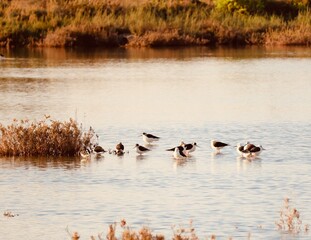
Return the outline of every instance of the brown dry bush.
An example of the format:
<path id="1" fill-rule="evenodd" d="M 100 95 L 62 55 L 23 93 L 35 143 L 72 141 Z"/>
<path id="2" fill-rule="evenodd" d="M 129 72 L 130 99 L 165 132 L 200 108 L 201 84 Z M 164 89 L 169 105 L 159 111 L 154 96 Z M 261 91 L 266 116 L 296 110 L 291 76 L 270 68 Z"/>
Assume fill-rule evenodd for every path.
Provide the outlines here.
<path id="1" fill-rule="evenodd" d="M 266 45 L 286 45 L 291 46 L 289 45 L 296 46 L 303 45 L 310 46 L 311 44 L 311 26 L 310 26 L 302 28 L 298 27 L 288 27 L 281 30 L 272 30 L 267 32 L 265 37 L 265 41 Z"/>
<path id="2" fill-rule="evenodd" d="M 92 140 L 95 134 L 94 130 L 91 127 L 87 132 L 83 132 L 81 127 L 77 122 L 72 119 L 64 122 L 53 120 L 48 116 L 43 120 L 31 122 L 29 119 L 19 120 L 14 119 L 10 125 L 5 126 L 0 123 L 0 155 L 5 156 L 75 156 L 84 148 L 90 148 L 92 144 Z"/>
<path id="3" fill-rule="evenodd" d="M 136 36 L 131 39 L 130 40 L 128 45 L 126 46 L 143 47 L 153 47 L 174 46 L 182 46 L 201 45 L 205 45 L 209 43 L 209 39 L 203 39 L 195 38 L 189 35 L 185 35 L 181 33 L 179 33 L 176 29 L 174 30 L 168 30 L 161 32 L 157 32 L 155 31 L 151 32 L 147 32 L 142 36 Z"/>
<path id="4" fill-rule="evenodd" d="M 199 237 L 196 235 L 195 230 L 192 224 L 192 221 L 190 221 L 189 226 L 188 228 L 182 227 L 176 228 L 174 225 L 173 228 L 172 227 L 173 231 L 174 237 L 173 235 L 173 240 L 199 240 Z"/>
<path id="5" fill-rule="evenodd" d="M 137 232 L 128 228 L 126 228 L 123 230 L 121 239 L 124 240 L 164 240 L 164 236 L 162 235 L 153 235 L 151 229 L 145 226 L 144 226 Z"/>
<path id="6" fill-rule="evenodd" d="M 104 27 L 98 26 L 94 24 L 81 24 L 73 26 L 72 25 L 61 28 L 59 28 L 54 31 L 49 31 L 43 43 L 44 46 L 55 47 L 63 47 L 86 46 L 93 47 L 102 45 L 109 46 L 115 46 L 115 47 L 119 45 L 119 40 L 118 35 L 113 27 Z"/>
<path id="7" fill-rule="evenodd" d="M 276 223 L 277 226 L 279 230 L 287 231 L 291 233 L 295 233 L 296 234 L 302 231 L 303 225 L 301 218 L 300 220 L 300 215 L 299 211 L 291 206 L 290 205 L 290 201 L 289 197 L 284 199 L 284 204 L 281 210 L 280 211 L 280 218 Z M 309 226 L 305 224 L 304 229 L 304 231 L 308 231 Z"/>
<path id="8" fill-rule="evenodd" d="M 116 240 L 120 239 L 125 240 L 163 240 L 165 239 L 163 235 L 157 235 L 159 234 L 154 235 L 149 227 L 144 226 L 139 230 L 137 231 L 133 230 L 127 225 L 126 220 L 122 219 L 119 224 L 115 222 L 114 224 L 109 225 L 108 232 L 106 235 L 106 240 Z M 116 234 L 118 224 L 120 226 L 122 230 L 120 238 L 118 238 Z M 99 240 L 103 240 L 102 233 L 101 233 L 97 235 L 98 239 Z M 91 236 L 91 240 L 95 240 L 97 239 L 95 236 Z"/>

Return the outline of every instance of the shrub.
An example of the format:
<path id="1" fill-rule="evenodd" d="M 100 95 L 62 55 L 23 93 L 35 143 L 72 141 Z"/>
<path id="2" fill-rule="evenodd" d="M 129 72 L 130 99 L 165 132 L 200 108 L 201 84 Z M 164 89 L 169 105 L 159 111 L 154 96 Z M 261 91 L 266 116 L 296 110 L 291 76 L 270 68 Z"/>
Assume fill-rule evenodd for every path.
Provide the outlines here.
<path id="1" fill-rule="evenodd" d="M 263 11 L 265 6 L 265 1 L 263 0 L 216 0 L 216 9 L 227 12 L 231 12 L 231 13 L 235 12 L 243 14 L 249 14 L 258 13 Z"/>
<path id="2" fill-rule="evenodd" d="M 78 123 L 72 119 L 63 122 L 54 120 L 53 121 L 48 115 L 44 120 L 31 122 L 28 120 L 19 120 L 14 119 L 12 124 L 5 126 L 0 123 L 0 155 L 5 156 L 74 156 L 78 154 L 81 149 L 91 147 L 93 138 L 95 134 L 94 130 L 91 128 L 86 132 L 83 133 L 81 125 L 79 128 Z"/>
<path id="3" fill-rule="evenodd" d="M 280 213 L 280 217 L 279 221 L 275 222 L 279 230 L 282 230 L 287 231 L 293 233 L 298 233 L 303 230 L 302 229 L 303 226 L 302 221 L 300 218 L 300 214 L 298 210 L 297 209 L 290 206 L 290 199 L 285 197 L 284 201 L 284 205 L 281 210 Z M 308 225 L 304 225 L 304 229 L 307 233 L 309 227 Z"/>

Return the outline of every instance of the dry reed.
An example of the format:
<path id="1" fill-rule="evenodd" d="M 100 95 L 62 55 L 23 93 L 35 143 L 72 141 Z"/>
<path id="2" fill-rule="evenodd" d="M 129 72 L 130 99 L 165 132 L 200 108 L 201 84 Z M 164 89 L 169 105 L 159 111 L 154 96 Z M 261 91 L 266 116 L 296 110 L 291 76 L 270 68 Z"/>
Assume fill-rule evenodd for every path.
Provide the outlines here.
<path id="1" fill-rule="evenodd" d="M 30 120 L 18 120 L 14 119 L 10 125 L 6 126 L 0 123 L 0 155 L 5 156 L 76 156 L 79 152 L 81 150 L 85 148 L 90 148 L 92 145 L 92 140 L 95 134 L 94 130 L 91 128 L 85 132 L 82 131 L 82 126 L 72 119 L 63 122 L 50 119 L 50 116 L 46 116 L 43 120 L 31 122 Z"/>
<path id="2" fill-rule="evenodd" d="M 280 218 L 276 223 L 277 226 L 279 230 L 287 231 L 288 232 L 297 234 L 303 230 L 307 232 L 309 228 L 309 225 L 307 225 L 303 226 L 302 220 L 300 218 L 300 214 L 298 210 L 297 209 L 290 206 L 290 201 L 289 197 L 284 199 L 284 204 L 281 210 L 280 211 Z"/>
<path id="3" fill-rule="evenodd" d="M 127 224 L 126 220 L 122 219 L 119 223 L 114 223 L 109 225 L 108 232 L 106 235 L 106 240 L 119 240 L 117 239 L 126 240 L 163 240 L 165 239 L 164 235 L 160 234 L 154 234 L 150 228 L 146 226 L 143 227 L 137 231 L 130 228 Z M 192 224 L 191 220 L 189 226 L 185 228 L 180 226 L 177 229 L 176 226 L 172 226 L 173 234 L 172 240 L 197 240 L 199 239 L 195 232 L 195 230 Z M 91 236 L 91 240 L 103 240 L 102 233 L 97 235 L 97 239 L 95 236 Z M 117 227 L 120 227 L 121 232 L 119 239 L 117 236 Z M 215 240 L 217 236 L 212 235 L 210 239 Z"/>
<path id="4" fill-rule="evenodd" d="M 192 221 L 190 221 L 189 225 L 190 226 L 186 227 L 187 228 L 179 226 L 177 229 L 176 226 L 174 226 L 172 227 L 173 233 L 173 240 L 199 240 L 198 236 L 196 235 L 195 230 L 192 224 Z"/>
<path id="5" fill-rule="evenodd" d="M 164 235 L 160 234 L 154 234 L 149 227 L 145 226 L 138 230 L 134 230 L 129 227 L 125 219 L 122 219 L 119 223 L 116 222 L 109 225 L 107 233 L 103 238 L 103 233 L 100 233 L 96 236 L 93 235 L 89 237 L 92 240 L 119 240 L 165 240 Z M 287 197 L 284 201 L 284 205 L 280 212 L 280 219 L 275 223 L 281 231 L 282 230 L 297 234 L 303 230 L 308 233 L 309 229 L 309 225 L 303 225 L 301 220 L 299 211 L 289 205 L 289 200 Z M 200 239 L 196 233 L 191 220 L 190 220 L 189 226 L 185 227 L 179 226 L 172 226 L 173 236 L 171 239 L 176 240 L 198 240 Z M 76 232 L 70 233 L 67 226 L 66 230 L 72 239 L 76 240 L 80 238 L 80 235 Z M 216 235 L 212 234 L 210 237 L 204 238 L 211 240 L 216 240 Z M 251 233 L 249 232 L 246 239 L 251 239 Z M 232 237 L 228 237 L 228 240 L 232 240 Z"/>
<path id="6" fill-rule="evenodd" d="M 76 232 L 70 232 L 69 228 L 68 227 L 67 225 L 66 230 L 66 231 L 68 235 L 71 239 L 72 240 L 79 240 L 80 238 L 80 237 L 79 233 L 75 231 Z"/>
<path id="7" fill-rule="evenodd" d="M 154 235 L 149 227 L 144 226 L 139 230 L 137 231 L 133 230 L 127 225 L 126 220 L 122 219 L 120 223 L 116 223 L 116 222 L 110 225 L 109 224 L 108 232 L 106 235 L 106 240 L 116 240 L 120 239 L 125 240 L 163 240 L 165 239 L 163 235 L 154 234 L 156 235 Z M 104 238 L 102 237 L 103 233 L 98 233 L 97 238 L 94 236 L 90 236 L 91 240 L 103 240 Z M 118 239 L 117 234 L 117 229 L 118 225 L 121 229 L 122 230 L 121 235 Z"/>

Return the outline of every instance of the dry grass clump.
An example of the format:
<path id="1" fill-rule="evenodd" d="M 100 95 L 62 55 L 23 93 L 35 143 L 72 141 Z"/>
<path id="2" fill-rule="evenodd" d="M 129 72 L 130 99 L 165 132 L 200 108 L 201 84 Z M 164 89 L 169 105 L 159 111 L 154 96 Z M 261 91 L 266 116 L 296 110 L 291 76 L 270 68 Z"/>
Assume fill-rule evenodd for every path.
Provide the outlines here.
<path id="1" fill-rule="evenodd" d="M 277 28 L 270 28 L 267 32 L 265 37 L 265 41 L 266 45 L 304 45 L 311 46 L 311 11 L 307 10 L 299 13 L 296 19 L 289 21 L 286 25 L 282 24 Z"/>
<path id="2" fill-rule="evenodd" d="M 106 233 L 105 237 L 103 232 L 98 234 L 97 236 L 92 235 L 90 238 L 92 240 L 133 240 L 165 240 L 164 235 L 158 234 L 153 234 L 151 228 L 144 226 L 137 231 L 130 228 L 127 224 L 126 220 L 122 219 L 119 223 L 115 222 L 115 223 L 109 225 L 107 235 Z M 309 225 L 303 225 L 301 220 L 299 211 L 289 205 L 289 200 L 287 197 L 284 201 L 284 205 L 280 212 L 280 219 L 276 223 L 279 229 L 279 230 L 283 230 L 288 232 L 297 234 L 302 231 L 309 232 Z M 188 227 L 177 226 L 172 226 L 173 233 L 172 240 L 198 240 L 200 239 L 196 233 L 191 220 Z M 76 232 L 71 233 L 66 227 L 66 229 L 70 237 L 74 240 L 78 240 L 81 236 Z M 216 240 L 216 235 L 213 234 L 208 237 L 204 238 L 210 240 Z M 251 239 L 251 233 L 249 232 L 246 239 Z M 228 237 L 228 240 L 232 240 L 232 237 Z"/>
<path id="3" fill-rule="evenodd" d="M 189 35 L 184 35 L 177 30 L 171 29 L 173 30 L 168 30 L 163 32 L 151 31 L 147 32 L 142 36 L 136 36 L 132 38 L 129 42 L 127 46 L 142 47 L 153 47 L 174 46 L 181 46 L 202 45 L 206 45 L 210 42 L 209 41 L 208 39 L 202 39 L 193 37 Z"/>
<path id="4" fill-rule="evenodd" d="M 72 119 L 63 122 L 50 119 L 47 115 L 44 120 L 31 122 L 28 119 L 24 120 L 18 120 L 14 119 L 12 124 L 5 126 L 0 123 L 0 155 L 5 156 L 74 156 L 78 154 L 80 150 L 87 147 L 91 147 L 93 138 L 95 134 L 94 130 L 91 128 L 86 132 L 83 133 L 82 128 L 77 122 Z"/>
<path id="5" fill-rule="evenodd" d="M 307 232 L 309 228 L 309 226 L 307 225 L 303 226 L 299 211 L 295 208 L 291 207 L 289 203 L 290 199 L 285 197 L 284 201 L 284 205 L 281 210 L 280 213 L 280 218 L 276 223 L 277 226 L 279 230 L 287 231 L 291 233 L 298 233 L 302 231 L 303 230 Z"/>
<path id="6" fill-rule="evenodd" d="M 126 220 L 122 219 L 119 223 L 114 223 L 110 225 L 109 224 L 108 232 L 106 235 L 106 239 L 109 240 L 116 240 L 120 239 L 125 240 L 164 240 L 164 236 L 162 235 L 154 235 L 151 230 L 151 229 L 145 226 L 144 226 L 139 230 L 137 231 L 133 230 L 127 225 Z M 98 240 L 103 240 L 104 238 L 102 237 L 103 233 L 97 234 L 97 238 L 95 236 L 91 236 L 91 240 L 95 240 L 98 238 Z M 120 237 L 118 238 L 116 233 L 117 229 L 117 226 L 120 226 L 122 231 Z"/>
<path id="7" fill-rule="evenodd" d="M 66 231 L 69 237 L 73 240 L 79 240 L 80 238 L 80 236 L 78 232 L 76 232 L 76 231 L 71 233 L 67 225 Z"/>
<path id="8" fill-rule="evenodd" d="M 91 240 L 119 240 L 117 239 L 126 240 L 165 240 L 164 235 L 160 234 L 153 234 L 151 228 L 144 226 L 137 231 L 131 229 L 127 224 L 126 220 L 122 219 L 119 223 L 114 223 L 109 225 L 108 232 L 104 239 L 103 233 L 99 233 L 96 237 L 91 235 Z M 173 234 L 172 240 L 199 240 L 199 237 L 196 235 L 195 230 L 192 224 L 191 220 L 189 226 L 185 228 L 185 227 L 178 226 L 180 227 L 172 226 Z M 216 236 L 211 234 L 210 240 L 216 240 Z M 117 230 L 120 230 L 120 237 L 117 236 Z M 73 233 L 69 233 L 71 237 Z M 118 226 L 121 229 L 117 229 Z M 231 239 L 233 238 L 228 238 Z"/>
<path id="9" fill-rule="evenodd" d="M 147 226 L 143 226 L 140 230 L 137 231 L 133 230 L 127 225 L 126 220 L 122 219 L 120 223 L 116 223 L 109 225 L 108 232 L 106 235 L 106 239 L 109 240 L 116 240 L 120 239 L 125 240 L 164 240 L 165 238 L 163 235 L 159 234 L 153 234 L 151 229 Z M 190 224 L 188 228 L 181 227 L 177 228 L 173 225 L 173 240 L 199 240 L 198 236 L 196 235 L 195 230 L 192 225 L 191 221 Z M 117 225 L 121 227 L 121 231 L 119 239 L 116 233 L 117 229 Z M 103 240 L 102 233 L 97 236 L 99 240 Z M 91 240 L 96 240 L 96 236 L 91 236 Z M 216 239 L 214 235 L 212 235 L 212 240 Z"/>
<path id="10" fill-rule="evenodd" d="M 173 231 L 173 240 L 199 240 L 198 236 L 196 235 L 195 230 L 192 224 L 192 221 L 190 221 L 189 226 L 187 228 L 179 226 L 179 228 L 175 228 L 177 227 L 175 226 L 172 227 Z"/>
<path id="11" fill-rule="evenodd" d="M 296 46 L 303 45 L 310 46 L 311 44 L 311 27 L 307 27 L 309 28 L 285 28 L 282 30 L 270 31 L 266 34 L 265 39 L 266 46 L 267 45 L 288 45 Z"/>
<path id="12" fill-rule="evenodd" d="M 117 33 L 113 28 L 109 28 L 101 27 L 97 25 L 89 23 L 84 23 L 86 24 L 72 25 L 66 26 L 62 28 L 58 28 L 54 31 L 49 31 L 46 36 L 43 42 L 43 46 L 56 47 L 65 47 L 84 46 L 86 42 L 90 46 L 113 46 L 115 47 L 120 45 L 121 37 L 119 37 Z"/>

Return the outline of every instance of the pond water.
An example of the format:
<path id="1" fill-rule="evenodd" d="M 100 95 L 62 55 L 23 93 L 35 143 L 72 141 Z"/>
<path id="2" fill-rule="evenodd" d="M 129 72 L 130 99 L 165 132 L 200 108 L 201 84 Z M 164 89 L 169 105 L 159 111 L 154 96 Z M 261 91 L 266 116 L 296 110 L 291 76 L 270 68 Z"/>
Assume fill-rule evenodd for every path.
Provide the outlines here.
<path id="1" fill-rule="evenodd" d="M 98 135 L 100 144 L 105 148 L 113 148 L 121 140 L 129 152 L 122 157 L 107 154 L 99 159 L 93 158 L 86 163 L 77 158 L 68 159 L 38 158 L 0 158 L 0 212 L 8 210 L 20 215 L 13 218 L 0 216 L 0 239 L 69 239 L 67 231 L 78 231 L 82 240 L 101 233 L 105 236 L 109 224 L 125 219 L 132 229 L 137 230 L 143 226 L 148 226 L 156 233 L 164 234 L 167 240 L 173 236 L 172 227 L 188 227 L 191 220 L 200 240 L 214 234 L 221 239 L 310 239 L 311 235 L 302 231 L 298 234 L 278 231 L 275 224 L 285 197 L 291 198 L 291 205 L 299 210 L 303 225 L 311 223 L 311 48 L 257 48 L 229 49 L 187 48 L 183 49 L 165 49 L 71 50 L 53 49 L 17 50 L 5 52 L 6 59 L 0 60 L 0 123 L 9 124 L 14 118 L 21 119 L 42 120 L 45 113 L 58 120 L 75 119 L 85 127 L 92 126 Z M 266 149 L 259 158 L 249 161 L 239 158 L 233 146 L 248 141 L 263 145 Z M 199 148 L 185 161 L 176 161 L 165 149 L 178 145 L 181 140 L 188 142 L 198 142 Z M 141 157 L 136 154 L 133 148 L 136 143 L 142 144 L 141 132 L 149 132 L 161 137 L 160 141 L 152 147 L 149 153 Z M 210 139 L 217 139 L 232 144 L 216 155 L 210 147 Z"/>

